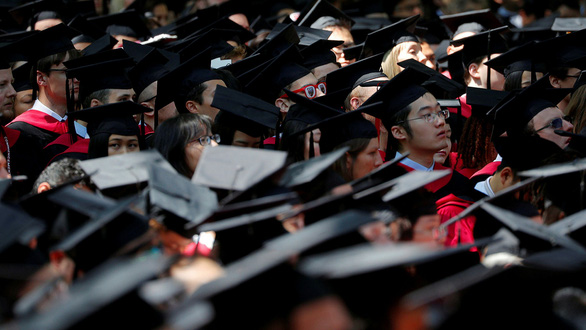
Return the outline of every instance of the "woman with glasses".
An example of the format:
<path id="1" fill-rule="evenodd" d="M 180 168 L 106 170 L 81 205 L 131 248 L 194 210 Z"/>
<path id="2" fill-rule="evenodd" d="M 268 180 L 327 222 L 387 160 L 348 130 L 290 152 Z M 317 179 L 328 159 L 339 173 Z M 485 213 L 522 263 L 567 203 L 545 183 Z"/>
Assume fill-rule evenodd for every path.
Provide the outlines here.
<path id="1" fill-rule="evenodd" d="M 162 123 L 157 130 L 154 142 L 154 146 L 171 165 L 181 174 L 189 178 L 193 176 L 203 149 L 210 145 L 217 145 L 220 141 L 220 135 L 212 135 L 212 121 L 208 116 L 204 115 L 188 113 L 184 113 L 169 119 Z"/>

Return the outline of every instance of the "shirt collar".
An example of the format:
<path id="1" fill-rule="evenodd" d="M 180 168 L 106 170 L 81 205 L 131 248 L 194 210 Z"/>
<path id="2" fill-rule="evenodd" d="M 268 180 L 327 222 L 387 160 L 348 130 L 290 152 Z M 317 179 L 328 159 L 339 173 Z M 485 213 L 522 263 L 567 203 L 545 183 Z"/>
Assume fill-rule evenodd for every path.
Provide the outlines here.
<path id="1" fill-rule="evenodd" d="M 67 119 L 67 115 L 63 117 L 62 117 L 52 110 L 46 106 L 39 100 L 37 99 L 33 105 L 31 109 L 35 110 L 40 111 L 51 116 L 60 122 L 62 122 L 66 120 Z"/>
<path id="2" fill-rule="evenodd" d="M 433 161 L 431 166 L 428 168 L 408 158 L 404 158 L 400 163 L 409 167 L 415 170 L 424 171 L 430 172 L 434 170 L 435 165 L 435 161 Z M 396 152 L 395 159 L 402 157 L 402 155 L 398 152 Z"/>
<path id="3" fill-rule="evenodd" d="M 490 197 L 494 197 L 496 195 L 495 194 L 490 185 L 490 179 L 493 177 L 491 176 L 484 181 L 479 182 L 475 185 L 474 189 Z"/>

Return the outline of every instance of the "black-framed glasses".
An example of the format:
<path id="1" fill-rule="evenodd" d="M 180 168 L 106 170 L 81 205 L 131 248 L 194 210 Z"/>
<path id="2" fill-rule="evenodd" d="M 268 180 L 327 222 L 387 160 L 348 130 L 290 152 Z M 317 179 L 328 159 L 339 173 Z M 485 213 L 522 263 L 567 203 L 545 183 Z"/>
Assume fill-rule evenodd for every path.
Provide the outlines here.
<path id="1" fill-rule="evenodd" d="M 358 85 L 361 87 L 376 87 L 377 89 L 377 91 L 389 82 L 391 80 L 386 80 L 382 81 L 373 81 L 365 82 Z"/>
<path id="2" fill-rule="evenodd" d="M 560 129 L 563 127 L 563 123 L 564 119 L 562 118 L 554 118 L 550 123 L 543 127 L 535 131 L 536 133 L 545 129 L 550 128 L 556 129 Z"/>
<path id="3" fill-rule="evenodd" d="M 416 118 L 408 119 L 396 123 L 399 124 L 409 121 L 417 120 L 422 119 L 426 122 L 429 123 L 435 123 L 439 117 L 444 120 L 445 120 L 449 118 L 450 114 L 449 110 L 445 109 L 441 110 L 436 113 L 431 113 L 425 114 Z"/>
<path id="4" fill-rule="evenodd" d="M 53 72 L 65 72 L 68 70 L 65 68 L 61 69 L 49 69 L 46 71 Z"/>
<path id="5" fill-rule="evenodd" d="M 213 134 L 215 135 L 207 136 L 203 136 L 195 140 L 199 142 L 200 145 L 205 146 L 211 145 L 212 141 L 215 141 L 216 143 L 220 143 L 221 139 L 221 138 L 219 134 Z"/>

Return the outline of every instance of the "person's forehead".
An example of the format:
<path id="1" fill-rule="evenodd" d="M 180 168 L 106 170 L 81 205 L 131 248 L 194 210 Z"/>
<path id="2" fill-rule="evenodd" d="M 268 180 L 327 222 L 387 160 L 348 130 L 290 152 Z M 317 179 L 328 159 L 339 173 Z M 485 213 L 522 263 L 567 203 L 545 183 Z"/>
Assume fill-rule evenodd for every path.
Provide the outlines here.
<path id="1" fill-rule="evenodd" d="M 535 115 L 534 119 L 537 120 L 550 120 L 555 118 L 559 118 L 563 117 L 563 113 L 559 108 L 555 107 L 549 107 L 544 109 Z"/>
<path id="2" fill-rule="evenodd" d="M 219 79 L 212 79 L 214 80 L 209 80 L 203 83 L 205 83 L 207 87 L 207 89 L 216 89 L 214 88 L 218 85 L 222 85 L 220 86 L 226 87 L 226 85 L 224 81 Z"/>
<path id="3" fill-rule="evenodd" d="M 435 108 L 438 104 L 437 100 L 431 93 L 427 92 L 419 98 L 413 102 L 411 104 L 411 112 L 415 113 L 416 112 L 422 107 L 431 106 L 429 107 Z"/>
<path id="4" fill-rule="evenodd" d="M 298 89 L 311 84 L 315 84 L 318 82 L 314 75 L 310 73 L 310 74 L 304 76 L 298 79 L 292 83 L 292 90 Z"/>
<path id="5" fill-rule="evenodd" d="M 12 80 L 12 71 L 9 67 L 8 69 L 1 69 L 0 72 L 0 79 L 2 80 L 6 79 L 8 80 Z"/>

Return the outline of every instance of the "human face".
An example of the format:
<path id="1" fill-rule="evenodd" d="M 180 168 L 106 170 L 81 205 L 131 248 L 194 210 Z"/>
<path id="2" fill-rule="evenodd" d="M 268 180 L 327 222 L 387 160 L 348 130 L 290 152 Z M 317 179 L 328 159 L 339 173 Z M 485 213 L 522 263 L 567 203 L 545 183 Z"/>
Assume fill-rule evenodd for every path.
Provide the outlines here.
<path id="1" fill-rule="evenodd" d="M 440 150 L 434 155 L 434 161 L 439 164 L 444 164 L 450 153 L 452 144 L 451 141 L 451 129 L 447 127 L 446 132 L 446 138 L 448 146 L 447 147 Z"/>
<path id="2" fill-rule="evenodd" d="M 232 143 L 233 146 L 243 147 L 250 148 L 258 148 L 260 147 L 261 137 L 253 137 L 241 131 L 235 131 L 234 136 Z"/>
<path id="3" fill-rule="evenodd" d="M 16 94 L 16 92 L 12 86 L 13 78 L 11 69 L 4 69 L 0 71 L 0 111 L 4 117 L 5 113 L 10 113 L 11 116 L 13 116 L 13 106 Z"/>
<path id="4" fill-rule="evenodd" d="M 113 134 L 109 137 L 108 144 L 108 156 L 124 154 L 132 152 L 140 152 L 138 137 L 136 135 L 132 136 L 128 136 Z"/>
<path id="5" fill-rule="evenodd" d="M 345 42 L 341 45 L 333 48 L 332 49 L 336 56 L 336 61 L 343 67 L 355 62 L 355 59 L 347 60 L 345 57 L 343 50 L 345 48 L 351 47 L 355 45 L 353 37 L 349 29 L 342 27 L 337 26 L 331 29 L 332 33 L 328 38 L 328 40 L 341 40 Z"/>
<path id="6" fill-rule="evenodd" d="M 504 90 L 505 79 L 503 75 L 494 69 L 490 69 L 490 82 L 491 84 L 490 89 L 495 90 Z M 479 65 L 478 69 L 480 76 L 481 86 L 486 89 L 488 85 L 487 77 L 487 73 L 490 68 L 483 63 L 489 60 L 487 56 L 481 65 Z M 493 59 L 499 56 L 501 54 L 492 54 L 490 58 Z"/>
<path id="7" fill-rule="evenodd" d="M 349 169 L 352 176 L 352 180 L 356 180 L 365 176 L 373 170 L 379 167 L 383 163 L 379 151 L 379 146 L 377 138 L 372 138 L 366 148 L 358 154 L 354 160 L 350 160 Z M 347 157 L 351 157 L 348 154 Z"/>
<path id="8" fill-rule="evenodd" d="M 413 228 L 413 242 L 431 243 L 435 243 L 442 244 L 445 237 L 439 233 L 438 229 L 440 225 L 440 216 L 437 214 L 433 214 L 429 215 L 423 215 L 418 218 Z"/>
<path id="9" fill-rule="evenodd" d="M 190 170 L 192 176 L 196 168 L 204 148 L 207 147 L 200 144 L 199 139 L 204 136 L 209 136 L 209 133 L 206 129 L 205 133 L 200 134 L 195 137 L 186 145 L 185 150 L 185 161 L 187 165 Z M 217 143 L 213 140 L 211 146 L 217 146 Z"/>
<path id="10" fill-rule="evenodd" d="M 133 89 L 111 89 L 108 98 L 108 104 L 116 103 L 120 102 L 129 101 L 134 101 L 136 97 L 136 95 Z"/>
<path id="11" fill-rule="evenodd" d="M 34 102 L 32 98 L 32 90 L 28 89 L 30 90 L 26 90 L 18 92 L 16 94 L 15 100 L 13 108 L 15 117 L 16 116 L 18 116 L 26 111 L 31 108 Z"/>
<path id="12" fill-rule="evenodd" d="M 561 129 L 568 132 L 572 132 L 573 126 L 569 121 L 563 120 L 563 112 L 559 108 L 555 107 L 551 107 L 543 110 L 536 115 L 531 121 L 535 130 L 541 130 L 536 133 L 542 138 L 548 140 L 558 145 L 562 149 L 566 147 L 570 142 L 570 138 L 568 137 L 561 136 L 555 133 L 553 127 L 549 127 L 544 129 L 540 129 L 550 124 L 554 119 L 558 118 L 562 119 L 563 125 Z"/>
<path id="13" fill-rule="evenodd" d="M 198 104 L 197 109 L 198 113 L 210 116 L 213 121 L 219 111 L 219 109 L 212 107 L 211 104 L 215 95 L 216 88 L 218 85 L 226 87 L 226 84 L 221 80 L 212 80 L 204 82 L 207 87 L 202 94 L 202 104 Z"/>
<path id="14" fill-rule="evenodd" d="M 56 18 L 52 18 L 50 19 L 46 19 L 39 21 L 36 22 L 34 26 L 34 30 L 36 30 L 41 31 L 57 25 L 62 23 L 64 22 L 60 19 Z"/>
<path id="15" fill-rule="evenodd" d="M 411 109 L 407 119 L 411 129 L 411 136 L 405 136 L 405 142 L 401 144 L 405 150 L 411 153 L 410 158 L 415 157 L 421 158 L 419 163 L 425 165 L 432 162 L 433 157 L 437 151 L 448 147 L 446 136 L 447 130 L 445 120 L 439 117 L 432 123 L 428 123 L 424 120 L 411 120 L 430 113 L 437 113 L 441 110 L 438 102 L 432 94 L 426 93 L 410 105 Z"/>
<path id="16" fill-rule="evenodd" d="M 411 59 L 415 60 L 425 65 L 428 60 L 422 51 L 422 48 L 420 43 L 413 41 L 405 42 L 402 48 L 397 57 L 397 63 L 399 63 L 406 60 Z"/>
<path id="17" fill-rule="evenodd" d="M 69 55 L 66 55 L 64 60 L 60 63 L 51 65 L 50 70 L 46 75 L 47 77 L 47 82 L 46 89 L 47 96 L 54 105 L 66 106 L 67 102 L 66 90 L 65 85 L 68 80 L 65 72 L 66 68 L 62 63 L 69 60 Z M 69 87 L 74 89 L 74 96 L 76 101 L 78 100 L 79 88 L 79 81 L 76 79 L 72 79 L 73 83 L 69 79 Z"/>
<path id="18" fill-rule="evenodd" d="M 427 59 L 425 63 L 424 64 L 430 68 L 434 70 L 436 70 L 436 57 L 434 52 L 429 43 L 425 42 L 422 42 L 421 45 L 423 54 L 425 55 Z"/>
<path id="19" fill-rule="evenodd" d="M 309 85 L 315 85 L 319 84 L 317 79 L 313 74 L 309 73 L 309 74 L 298 79 L 291 84 L 291 90 L 293 91 L 301 89 Z M 314 97 L 319 97 L 325 95 L 319 88 L 316 88 L 316 96 Z M 306 97 L 304 91 L 300 91 L 296 94 Z"/>

